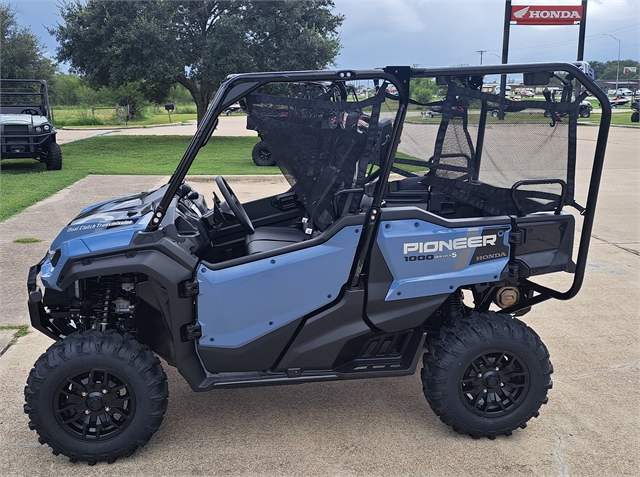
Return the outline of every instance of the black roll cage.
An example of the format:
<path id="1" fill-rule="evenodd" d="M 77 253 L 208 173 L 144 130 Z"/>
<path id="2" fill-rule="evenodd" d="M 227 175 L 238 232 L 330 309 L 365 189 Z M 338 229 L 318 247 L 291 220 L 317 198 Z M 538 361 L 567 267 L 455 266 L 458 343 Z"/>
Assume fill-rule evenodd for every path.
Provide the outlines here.
<path id="1" fill-rule="evenodd" d="M 2 79 L 0 82 L 0 89 L 2 89 L 2 96 L 9 97 L 22 97 L 35 96 L 39 97 L 39 104 L 37 105 L 32 104 L 24 105 L 5 105 L 5 107 L 22 107 L 27 108 L 35 106 L 41 109 L 41 115 L 47 117 L 47 119 L 51 120 L 51 110 L 48 95 L 48 89 L 46 80 L 22 79 Z M 35 83 L 39 84 L 39 91 L 31 90 L 20 90 L 19 88 L 11 89 L 11 84 L 16 85 L 23 84 L 26 83 Z M 0 110 L 3 108 L 0 104 Z"/>
<path id="2" fill-rule="evenodd" d="M 299 82 L 338 82 L 376 79 L 386 81 L 395 87 L 397 92 L 398 108 L 395 118 L 391 142 L 378 177 L 378 181 L 351 273 L 349 283 L 352 288 L 359 286 L 360 276 L 380 219 L 380 208 L 393 163 L 409 103 L 409 82 L 411 78 L 464 77 L 526 73 L 539 73 L 561 71 L 569 73 L 581 83 L 584 88 L 600 102 L 602 110 L 586 205 L 582 214 L 584 218 L 572 286 L 565 292 L 558 291 L 525 279 L 524 283 L 539 294 L 502 311 L 512 313 L 552 298 L 566 300 L 573 298 L 579 291 L 583 282 L 605 154 L 611 118 L 611 106 L 605 93 L 575 63 L 551 63 L 519 64 L 436 68 L 413 68 L 405 66 L 392 66 L 381 69 L 357 70 L 280 72 L 274 73 L 250 73 L 230 76 L 218 91 L 168 184 L 166 192 L 156 209 L 146 231 L 154 231 L 159 227 L 170 204 L 186 176 L 200 148 L 206 145 L 218 123 L 218 116 L 233 103 L 260 87 L 268 83 Z M 500 91 L 502 109 L 506 101 L 505 91 Z"/>

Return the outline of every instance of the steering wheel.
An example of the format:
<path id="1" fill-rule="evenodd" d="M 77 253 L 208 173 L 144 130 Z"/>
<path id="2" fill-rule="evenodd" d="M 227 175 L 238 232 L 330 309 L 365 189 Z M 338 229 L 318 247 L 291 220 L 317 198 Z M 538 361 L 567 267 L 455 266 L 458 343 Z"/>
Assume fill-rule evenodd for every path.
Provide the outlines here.
<path id="1" fill-rule="evenodd" d="M 216 183 L 226 202 L 234 214 L 240 224 L 249 235 L 254 235 L 255 230 L 249 217 L 241 204 L 224 178 L 220 175 L 216 177 Z"/>
<path id="2" fill-rule="evenodd" d="M 32 108 L 28 108 L 21 111 L 20 114 L 39 115 L 39 112 L 36 110 Z"/>

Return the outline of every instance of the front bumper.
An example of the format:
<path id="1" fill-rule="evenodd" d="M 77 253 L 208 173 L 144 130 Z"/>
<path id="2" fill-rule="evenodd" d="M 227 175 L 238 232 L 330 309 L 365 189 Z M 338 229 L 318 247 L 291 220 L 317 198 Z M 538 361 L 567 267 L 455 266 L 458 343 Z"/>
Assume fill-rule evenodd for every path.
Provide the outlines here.
<path id="1" fill-rule="evenodd" d="M 39 275 L 41 267 L 47 257 L 45 257 L 37 264 L 30 268 L 27 281 L 27 287 L 29 295 L 28 303 L 28 308 L 31 324 L 34 328 L 55 340 L 60 340 L 64 335 L 54 324 L 54 320 L 44 307 L 43 300 L 43 294 L 37 284 L 37 276 Z"/>
<path id="2" fill-rule="evenodd" d="M 55 134 L 48 132 L 39 134 L 32 133 L 28 134 L 2 134 L 0 147 L 2 158 L 14 158 L 37 157 L 45 151 L 45 146 L 51 140 L 55 142 Z"/>

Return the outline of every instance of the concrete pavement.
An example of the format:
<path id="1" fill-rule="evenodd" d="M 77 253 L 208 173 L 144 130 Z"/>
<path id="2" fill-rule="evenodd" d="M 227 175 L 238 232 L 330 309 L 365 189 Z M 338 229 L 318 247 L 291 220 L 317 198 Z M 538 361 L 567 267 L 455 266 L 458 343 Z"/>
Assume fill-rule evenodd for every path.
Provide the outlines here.
<path id="1" fill-rule="evenodd" d="M 24 384 L 33 362 L 52 342 L 36 331 L 18 340 L 0 359 L 0 475 L 170 475 L 405 475 L 460 476 L 502 475 L 517 476 L 636 476 L 640 465 L 640 329 L 638 321 L 640 233 L 638 221 L 639 201 L 640 130 L 612 128 L 585 283 L 578 297 L 568 302 L 549 301 L 537 306 L 523 319 L 539 333 L 550 351 L 555 370 L 553 388 L 539 418 L 509 437 L 476 440 L 456 434 L 433 415 L 422 394 L 419 373 L 409 377 L 193 393 L 175 370 L 165 365 L 169 380 L 170 400 L 164 423 L 146 447 L 112 465 L 70 464 L 63 456 L 53 457 L 48 447 L 39 445 L 35 432 L 29 430 L 22 409 Z M 0 225 L 0 324 L 27 324 L 25 281 L 28 267 L 42 258 L 55 234 L 84 206 L 113 196 L 156 187 L 168 179 L 160 176 L 90 176 Z M 281 177 L 227 177 L 242 202 L 287 189 Z M 592 157 L 596 128 L 580 127 L 579 156 Z M 213 178 L 187 178 L 192 185 L 210 197 Z M 571 281 L 568 274 L 553 274 L 542 282 L 565 289 Z M 27 236 L 41 238 L 41 244 L 14 244 L 13 239 Z M 578 183 L 584 184 L 589 164 L 579 166 Z"/>

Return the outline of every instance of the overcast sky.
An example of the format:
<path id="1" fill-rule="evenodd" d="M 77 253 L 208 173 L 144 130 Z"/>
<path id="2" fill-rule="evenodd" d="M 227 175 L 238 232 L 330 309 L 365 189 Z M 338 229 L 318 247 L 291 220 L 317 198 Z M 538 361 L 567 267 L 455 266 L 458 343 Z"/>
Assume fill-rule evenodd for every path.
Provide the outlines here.
<path id="1" fill-rule="evenodd" d="M 463 64 L 480 65 L 480 50 L 487 50 L 483 54 L 483 64 L 499 64 L 501 56 L 505 2 L 501 0 L 335 0 L 335 12 L 343 14 L 345 18 L 340 34 L 342 49 L 336 61 L 339 68 L 368 68 L 392 65 L 447 66 Z M 640 0 L 589 0 L 588 4 L 585 49 L 585 60 L 616 60 L 618 55 L 618 42 L 611 35 L 621 40 L 620 59 L 640 59 Z M 576 60 L 579 26 L 535 26 L 511 25 L 509 63 L 552 61 L 571 61 Z M 60 19 L 57 0 L 0 0 L 4 4 L 11 3 L 21 11 L 16 18 L 21 25 L 28 26 L 45 43 L 51 55 L 55 54 L 57 43 L 44 27 L 53 27 Z M 581 5 L 580 0 L 514 0 L 513 5 Z"/>

